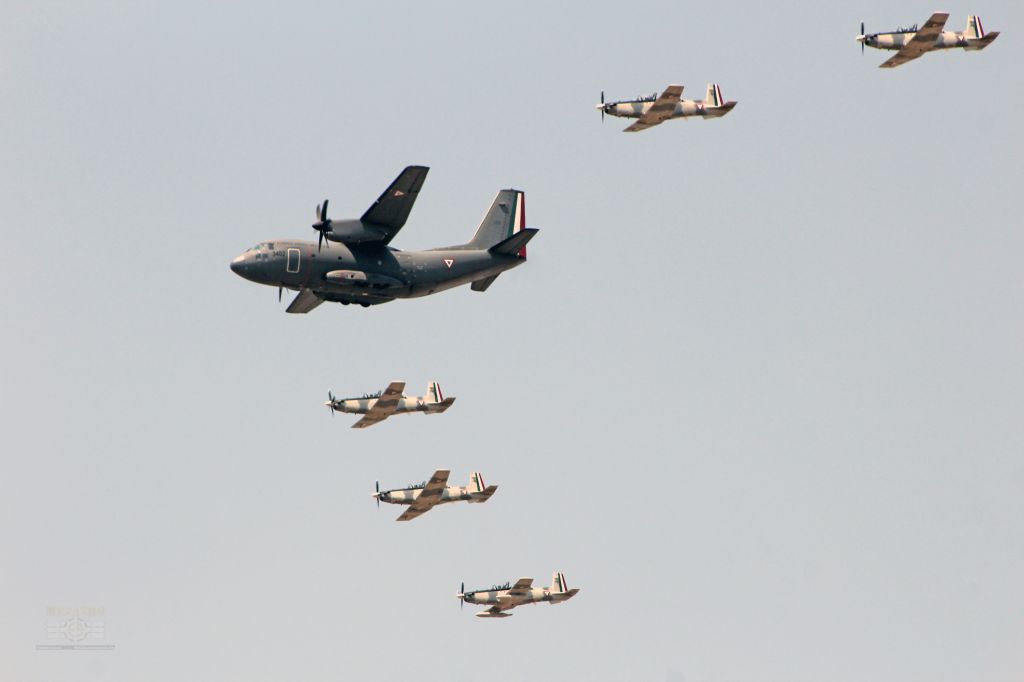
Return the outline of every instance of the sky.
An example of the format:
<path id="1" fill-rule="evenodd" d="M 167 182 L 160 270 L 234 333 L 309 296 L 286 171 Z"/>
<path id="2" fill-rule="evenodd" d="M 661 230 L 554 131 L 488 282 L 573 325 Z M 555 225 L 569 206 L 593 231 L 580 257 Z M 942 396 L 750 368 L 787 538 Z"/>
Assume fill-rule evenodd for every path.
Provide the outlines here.
<path id="1" fill-rule="evenodd" d="M 1024 281 L 1020 278 L 1022 161 L 1021 3 L 945 6 L 957 31 L 972 11 L 1003 36 L 982 53 L 934 53 L 892 71 L 876 68 L 889 55 L 855 43 L 861 19 L 872 32 L 926 20 L 934 5 L 887 3 L 375 3 L 21 2 L 0 2 L 0 213 L 9 279 L 3 308 L 0 477 L 0 680 L 21 682 L 337 680 L 410 675 L 423 680 L 1019 680 L 1024 672 Z M 246 282 L 227 268 L 232 258 L 262 239 L 313 238 L 314 206 L 329 197 L 332 217 L 358 217 L 406 164 L 432 167 L 410 220 L 392 244 L 411 250 L 467 241 L 499 188 L 524 189 L 533 238 L 527 264 L 503 275 L 482 295 L 466 288 L 365 309 L 324 304 L 307 316 L 286 315 L 274 289 Z M 712 80 L 739 105 L 720 121 L 673 121 L 635 136 L 619 132 L 629 121 L 600 117 L 593 104 L 682 84 L 698 99 Z M 457 403 L 442 416 L 404 415 L 363 431 L 323 407 L 328 392 L 356 396 L 404 379 L 415 396 L 435 378 Z M 446 505 L 406 525 L 393 522 L 400 508 L 372 503 L 372 490 L 423 480 L 440 467 L 462 485 L 476 469 L 500 489 L 486 505 Z M 479 620 L 454 597 L 461 582 L 476 588 L 528 575 L 545 585 L 557 569 L 581 592 L 567 604 L 520 607 L 507 620 Z M 77 613 L 103 651 L 48 651 Z"/>

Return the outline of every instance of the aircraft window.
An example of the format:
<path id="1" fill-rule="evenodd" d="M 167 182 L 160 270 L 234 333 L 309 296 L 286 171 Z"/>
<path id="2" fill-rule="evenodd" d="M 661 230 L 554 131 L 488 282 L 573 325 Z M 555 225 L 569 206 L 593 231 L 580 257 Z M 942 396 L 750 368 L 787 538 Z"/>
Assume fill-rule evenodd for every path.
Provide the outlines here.
<path id="1" fill-rule="evenodd" d="M 267 246 L 268 250 L 272 250 L 271 251 L 274 249 L 274 244 L 272 243 L 268 243 Z"/>

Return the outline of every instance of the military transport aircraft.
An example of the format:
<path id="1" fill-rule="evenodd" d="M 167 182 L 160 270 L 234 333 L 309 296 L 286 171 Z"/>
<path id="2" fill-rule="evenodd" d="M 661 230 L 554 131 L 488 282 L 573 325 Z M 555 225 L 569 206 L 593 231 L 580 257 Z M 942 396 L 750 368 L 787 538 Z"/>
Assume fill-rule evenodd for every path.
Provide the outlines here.
<path id="1" fill-rule="evenodd" d="M 324 403 L 331 410 L 332 416 L 336 411 L 365 415 L 351 427 L 354 428 L 367 428 L 397 413 L 424 412 L 428 414 L 444 413 L 454 402 L 454 397 L 444 398 L 438 382 L 429 382 L 426 395 L 419 397 L 407 397 L 403 395 L 405 382 L 391 382 L 385 390 L 379 393 L 366 395 L 358 398 L 336 398 L 330 390 L 328 394 L 329 400 Z"/>
<path id="2" fill-rule="evenodd" d="M 601 102 L 595 106 L 601 111 L 603 120 L 605 114 L 622 117 L 639 119 L 623 130 L 627 132 L 638 132 L 659 124 L 669 119 L 691 117 L 716 118 L 724 116 L 736 106 L 736 101 L 723 101 L 719 85 L 712 83 L 707 86 L 706 98 L 702 100 L 684 100 L 680 97 L 685 86 L 679 85 L 669 85 L 660 96 L 655 93 L 649 96 L 634 99 L 606 103 L 603 90 L 601 94 Z"/>
<path id="3" fill-rule="evenodd" d="M 489 609 L 476 613 L 477 617 L 508 617 L 514 614 L 504 612 L 522 605 L 546 602 L 557 604 L 568 600 L 579 592 L 579 588 L 568 589 L 564 574 L 555 571 L 552 577 L 551 587 L 532 587 L 533 578 L 520 578 L 513 584 L 496 585 L 490 588 L 466 592 L 463 583 L 457 596 L 463 603 L 492 605 Z"/>
<path id="4" fill-rule="evenodd" d="M 469 486 L 447 486 L 450 470 L 437 470 L 428 482 L 403 488 L 381 491 L 378 482 L 373 496 L 379 505 L 381 501 L 393 504 L 411 505 L 395 520 L 406 521 L 416 518 L 440 504 L 462 501 L 473 503 L 485 503 L 496 492 L 497 486 L 486 486 L 480 472 L 471 472 Z"/>
<path id="5" fill-rule="evenodd" d="M 290 313 L 307 313 L 325 301 L 366 306 L 388 302 L 398 298 L 421 297 L 468 283 L 474 291 L 485 291 L 501 272 L 521 265 L 526 259 L 526 245 L 538 230 L 525 227 L 525 194 L 521 191 L 510 189 L 500 191 L 472 239 L 465 244 L 424 251 L 403 252 L 388 245 L 405 223 L 428 172 L 428 167 L 408 166 L 392 183 L 371 207 L 358 220 L 332 220 L 327 217 L 327 200 L 315 210 L 317 220 L 312 226 L 319 234 L 317 243 L 297 240 L 277 240 L 262 242 L 231 261 L 230 269 L 247 280 L 279 288 L 279 298 L 284 288 L 300 292 L 286 309 Z"/>
<path id="6" fill-rule="evenodd" d="M 1000 32 L 985 33 L 979 16 L 974 15 L 968 16 L 966 28 L 963 32 L 943 31 L 944 27 L 949 15 L 944 12 L 935 12 L 919 30 L 917 25 L 898 29 L 893 32 L 866 34 L 863 21 L 861 25 L 861 31 L 856 40 L 861 43 L 863 53 L 865 45 L 880 49 L 899 51 L 880 65 L 880 68 L 893 68 L 915 59 L 930 51 L 961 47 L 969 51 L 976 51 L 984 49 L 998 36 Z"/>

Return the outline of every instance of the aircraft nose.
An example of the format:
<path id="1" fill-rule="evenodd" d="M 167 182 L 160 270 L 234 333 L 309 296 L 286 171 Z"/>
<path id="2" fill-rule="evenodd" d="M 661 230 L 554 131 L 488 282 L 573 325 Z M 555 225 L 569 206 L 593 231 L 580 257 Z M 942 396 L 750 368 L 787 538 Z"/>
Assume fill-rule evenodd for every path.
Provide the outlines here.
<path id="1" fill-rule="evenodd" d="M 237 274 L 242 274 L 244 267 L 244 256 L 239 256 L 231 261 L 230 265 L 230 269 Z"/>

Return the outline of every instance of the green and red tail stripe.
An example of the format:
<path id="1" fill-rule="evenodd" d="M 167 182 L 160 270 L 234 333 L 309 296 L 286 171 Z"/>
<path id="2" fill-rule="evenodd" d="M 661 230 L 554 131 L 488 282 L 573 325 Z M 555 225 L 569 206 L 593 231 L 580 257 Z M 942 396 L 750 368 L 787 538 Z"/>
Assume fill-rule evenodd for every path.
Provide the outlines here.
<path id="1" fill-rule="evenodd" d="M 525 228 L 525 192 L 517 192 L 516 209 L 514 213 L 514 220 L 512 230 L 509 237 Z M 526 258 L 527 252 L 525 244 L 520 250 L 518 254 L 520 258 Z"/>

